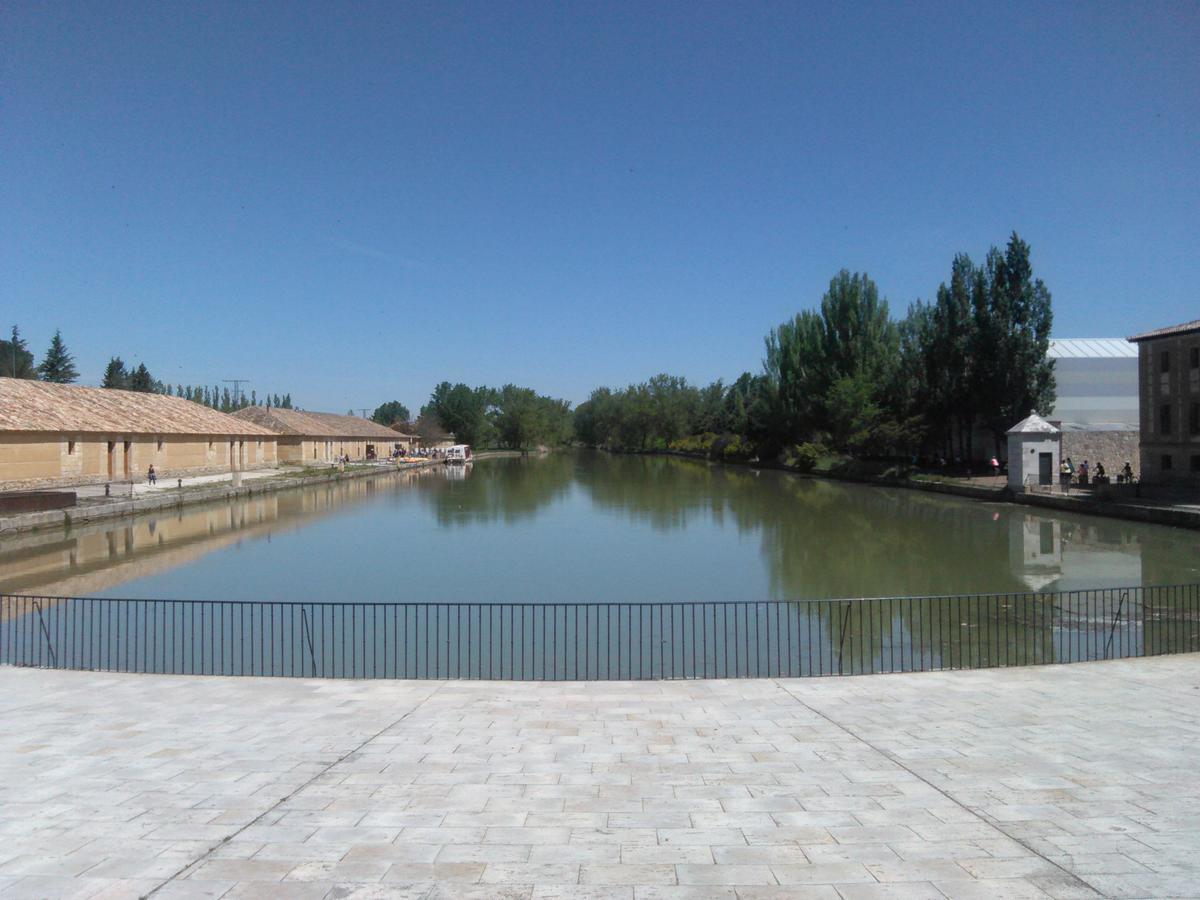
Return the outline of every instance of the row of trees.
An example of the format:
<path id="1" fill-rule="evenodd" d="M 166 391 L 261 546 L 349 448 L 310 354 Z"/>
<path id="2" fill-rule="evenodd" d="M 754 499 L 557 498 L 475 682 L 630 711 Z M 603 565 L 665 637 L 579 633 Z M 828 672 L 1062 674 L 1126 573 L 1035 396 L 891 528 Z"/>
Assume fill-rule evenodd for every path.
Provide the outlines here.
<path id="1" fill-rule="evenodd" d="M 762 373 L 745 373 L 729 386 L 719 381 L 705 387 L 690 386 L 684 379 L 664 374 L 618 391 L 600 387 L 575 412 L 577 440 L 590 445 L 639 450 L 672 446 L 697 447 L 689 436 L 708 434 L 707 450 L 719 435 L 730 436 L 715 446 L 726 456 L 774 457 L 794 446 L 807 443 L 857 455 L 941 454 L 973 457 L 972 435 L 983 428 L 997 449 L 1007 428 L 1034 409 L 1047 413 L 1056 399 L 1052 363 L 1047 357 L 1052 316 L 1050 293 L 1032 271 L 1029 246 L 1014 233 L 1004 250 L 992 247 L 981 266 L 962 254 L 953 259 L 949 281 L 938 288 L 935 301 L 913 303 L 904 319 L 895 320 L 870 277 L 844 270 L 833 278 L 818 310 L 804 311 L 767 334 Z"/>
<path id="2" fill-rule="evenodd" d="M 261 405 L 256 393 L 253 389 L 248 396 L 234 393 L 227 387 L 200 385 L 167 384 L 153 377 L 143 362 L 133 370 L 129 370 L 120 356 L 111 357 L 106 367 L 101 386 L 110 389 L 127 390 L 148 393 L 156 393 L 183 398 L 223 412 L 230 412 L 250 406 Z M 263 398 L 262 406 L 293 409 L 290 394 L 268 394 Z"/>
<path id="3" fill-rule="evenodd" d="M 248 396 L 232 394 L 228 388 L 166 384 L 154 377 L 143 362 L 131 370 L 119 356 L 113 356 L 106 366 L 101 385 L 106 388 L 177 396 L 225 412 L 229 412 L 260 403 L 254 390 Z M 68 351 L 60 330 L 56 330 L 42 362 L 36 365 L 18 326 L 13 325 L 8 340 L 0 340 L 0 376 L 67 384 L 76 382 L 79 376 L 73 357 Z M 266 407 L 293 408 L 290 394 L 272 394 L 262 398 Z"/>
<path id="4" fill-rule="evenodd" d="M 428 403 L 421 408 L 417 429 L 422 420 L 433 420 L 460 441 L 479 447 L 495 446 L 517 449 L 566 444 L 572 439 L 571 411 L 569 402 L 537 394 L 533 389 L 508 384 L 499 389 L 484 386 L 473 388 L 461 383 L 442 382 L 434 389 Z"/>
<path id="5" fill-rule="evenodd" d="M 35 366 L 33 354 L 28 350 L 27 343 L 20 335 L 19 326 L 13 325 L 8 342 L 0 339 L 0 376 L 28 379 L 35 379 L 58 383 L 73 383 L 79 377 L 72 355 L 68 352 L 60 330 L 56 330 L 42 362 Z"/>

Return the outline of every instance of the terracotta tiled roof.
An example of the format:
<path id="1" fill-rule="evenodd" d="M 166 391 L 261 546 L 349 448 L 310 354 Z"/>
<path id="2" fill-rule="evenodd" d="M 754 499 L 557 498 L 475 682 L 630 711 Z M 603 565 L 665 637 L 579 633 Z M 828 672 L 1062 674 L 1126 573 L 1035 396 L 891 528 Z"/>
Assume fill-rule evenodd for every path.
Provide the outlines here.
<path id="1" fill-rule="evenodd" d="M 1132 342 L 1138 342 L 1157 338 L 1182 335 L 1200 332 L 1200 319 L 1147 332 L 1130 337 L 1126 340 Z"/>
<path id="2" fill-rule="evenodd" d="M 57 384 L 24 379 L 0 378 L 0 432 L 34 432 L 215 435 L 274 436 L 269 430 L 185 399 L 165 395 Z"/>
<path id="3" fill-rule="evenodd" d="M 279 434 L 307 437 L 371 439 L 394 442 L 399 436 L 389 428 L 364 418 L 329 413 L 251 406 L 235 412 L 233 416 L 259 425 Z"/>

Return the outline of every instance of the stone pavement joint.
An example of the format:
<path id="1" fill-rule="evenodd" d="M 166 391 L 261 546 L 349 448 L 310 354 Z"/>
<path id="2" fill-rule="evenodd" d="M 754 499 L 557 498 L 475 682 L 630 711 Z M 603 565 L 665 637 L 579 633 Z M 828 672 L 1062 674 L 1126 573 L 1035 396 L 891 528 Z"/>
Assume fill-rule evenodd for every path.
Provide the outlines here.
<path id="1" fill-rule="evenodd" d="M 223 846 L 237 839 L 239 835 L 258 825 L 271 813 L 295 797 L 330 771 L 386 732 L 398 725 L 414 712 L 434 694 L 430 694 L 424 698 L 398 718 L 386 725 L 378 731 L 368 736 L 356 746 L 349 749 L 289 794 L 280 798 L 271 806 L 245 825 L 225 837 L 201 856 L 180 868 L 143 896 L 149 897 L 155 895 L 167 885 L 197 868 Z"/>
<path id="2" fill-rule="evenodd" d="M 929 786 L 975 819 L 995 829 L 1022 846 L 1060 872 L 1067 883 L 1076 885 L 1085 892 L 1095 891 L 1094 887 L 1071 870 L 1040 853 L 1035 847 L 1018 836 L 1005 831 L 1001 823 L 986 814 L 963 803 L 950 794 L 943 790 L 888 749 L 874 744 L 852 727 L 842 724 L 831 716 L 792 693 L 789 686 L 782 686 L 796 701 L 812 712 L 828 721 L 849 735 L 872 749 Z"/>
<path id="3" fill-rule="evenodd" d="M 158 676 L 0 668 L 0 897 L 181 897 L 578 898 L 636 900 L 901 897 L 1138 898 L 1200 896 L 1200 781 L 1195 777 L 1194 748 L 1200 739 L 1200 654 L 1033 668 L 809 679 L 643 682 L 427 682 Z"/>

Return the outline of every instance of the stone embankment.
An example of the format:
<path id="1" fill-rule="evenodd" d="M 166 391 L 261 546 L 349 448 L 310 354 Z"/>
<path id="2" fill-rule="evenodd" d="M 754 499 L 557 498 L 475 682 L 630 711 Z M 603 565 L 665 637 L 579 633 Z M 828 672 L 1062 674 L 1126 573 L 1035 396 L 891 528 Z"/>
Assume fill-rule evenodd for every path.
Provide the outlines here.
<path id="1" fill-rule="evenodd" d="M 1068 494 L 1055 493 L 1015 492 L 1005 486 L 994 486 L 970 479 L 942 480 L 911 478 L 870 477 L 832 472 L 806 472 L 783 463 L 771 463 L 712 460 L 702 455 L 669 450 L 652 452 L 658 455 L 669 455 L 716 463 L 786 471 L 805 478 L 817 478 L 886 487 L 900 488 L 945 494 L 994 502 L 1005 502 L 1069 512 L 1195 529 L 1200 529 L 1200 499 L 1191 502 L 1139 497 L 1135 495 L 1121 499 L 1095 493 L 1087 489 L 1074 489 Z"/>
<path id="2" fill-rule="evenodd" d="M 200 483 L 135 495 L 121 499 L 97 499 L 69 508 L 17 514 L 0 518 L 0 535 L 37 530 L 70 527 L 85 522 L 97 521 L 196 504 L 244 499 L 270 492 L 350 479 L 383 475 L 441 465 L 442 460 L 422 460 L 397 466 L 388 464 L 352 465 L 342 473 L 331 467 L 306 472 L 302 470 L 273 476 L 244 480 L 238 487 L 227 481 Z"/>

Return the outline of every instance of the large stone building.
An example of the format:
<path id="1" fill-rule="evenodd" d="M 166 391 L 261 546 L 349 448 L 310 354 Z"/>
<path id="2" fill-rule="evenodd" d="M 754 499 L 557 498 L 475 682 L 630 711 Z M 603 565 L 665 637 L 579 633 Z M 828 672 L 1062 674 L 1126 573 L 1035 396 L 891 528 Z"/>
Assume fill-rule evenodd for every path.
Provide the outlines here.
<path id="1" fill-rule="evenodd" d="M 279 462 L 312 463 L 331 462 L 344 455 L 353 460 L 385 458 L 396 448 L 407 449 L 407 437 L 368 419 L 330 413 L 252 406 L 233 413 L 235 417 L 270 430 L 277 435 Z"/>
<path id="2" fill-rule="evenodd" d="M 1133 336 L 1128 340 L 1138 346 L 1141 438 L 1140 449 L 1142 479 L 1149 483 L 1193 485 L 1200 486 L 1200 319 Z"/>
<path id="3" fill-rule="evenodd" d="M 184 399 L 164 395 L 56 384 L 22 379 L 0 378 L 0 487 L 9 488 L 56 486 L 145 479 L 150 464 L 164 477 L 236 471 L 276 464 L 276 435 L 261 426 L 216 411 Z"/>

